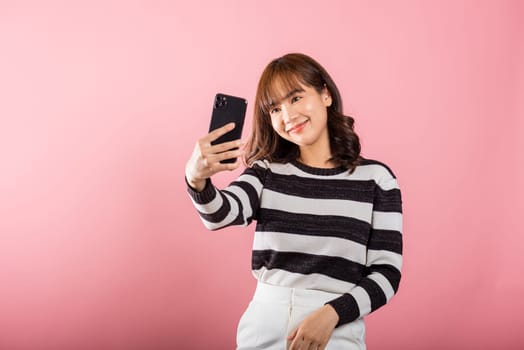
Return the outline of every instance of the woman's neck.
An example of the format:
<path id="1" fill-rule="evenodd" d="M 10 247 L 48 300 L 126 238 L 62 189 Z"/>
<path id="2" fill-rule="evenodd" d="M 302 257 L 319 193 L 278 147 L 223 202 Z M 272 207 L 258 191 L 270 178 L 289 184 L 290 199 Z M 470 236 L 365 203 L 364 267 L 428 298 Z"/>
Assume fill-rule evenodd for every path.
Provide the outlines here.
<path id="1" fill-rule="evenodd" d="M 327 126 L 326 127 L 322 134 L 317 138 L 315 142 L 305 145 L 299 146 L 300 153 L 297 159 L 300 162 L 308 166 L 316 168 L 336 168 L 337 166 L 330 159 L 332 158 L 331 151 L 329 136 Z"/>
<path id="2" fill-rule="evenodd" d="M 300 147 L 300 153 L 297 159 L 301 163 L 311 167 L 320 168 L 334 168 L 338 166 L 330 160 L 332 156 L 329 147 L 327 149 L 319 150 L 310 149 L 305 147 Z"/>

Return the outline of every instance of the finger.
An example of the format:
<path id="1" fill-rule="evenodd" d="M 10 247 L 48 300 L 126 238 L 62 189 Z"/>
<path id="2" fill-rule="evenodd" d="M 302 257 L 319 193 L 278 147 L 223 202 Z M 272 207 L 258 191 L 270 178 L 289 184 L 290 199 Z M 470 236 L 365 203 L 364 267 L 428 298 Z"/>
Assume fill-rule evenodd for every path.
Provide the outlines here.
<path id="1" fill-rule="evenodd" d="M 226 163 L 230 166 L 226 169 L 230 171 L 237 169 L 242 163 L 241 159 L 239 158 L 238 157 L 234 163 Z"/>
<path id="2" fill-rule="evenodd" d="M 300 338 L 295 336 L 295 337 L 289 349 L 290 350 L 300 350 L 301 348 L 301 340 Z"/>
<path id="3" fill-rule="evenodd" d="M 303 338 L 302 341 L 300 349 L 309 350 L 316 350 L 316 346 L 314 347 L 313 348 L 313 343 L 308 340 L 307 340 Z"/>
<path id="4" fill-rule="evenodd" d="M 302 337 L 298 336 L 298 328 L 292 332 L 293 337 L 292 340 L 290 347 L 290 350 L 300 350 L 302 341 L 303 340 Z"/>
<path id="5" fill-rule="evenodd" d="M 317 350 L 319 349 L 319 345 L 313 342 L 308 345 L 310 346 L 306 348 L 309 350 Z"/>
<path id="6" fill-rule="evenodd" d="M 244 151 L 242 150 L 232 150 L 224 152 L 223 152 L 216 155 L 216 156 L 218 160 L 222 160 L 241 157 L 244 153 Z"/>
<path id="7" fill-rule="evenodd" d="M 237 169 L 240 165 L 240 163 L 238 160 L 233 163 L 217 163 L 220 165 L 214 168 L 217 170 L 218 171 L 216 172 L 229 170 L 229 171 Z"/>
<path id="8" fill-rule="evenodd" d="M 293 340 L 295 337 L 298 330 L 298 328 L 296 328 L 288 335 L 287 339 L 289 340 Z"/>
<path id="9" fill-rule="evenodd" d="M 236 162 L 232 163 L 224 163 L 216 162 L 209 165 L 207 169 L 208 169 L 207 173 L 209 177 L 219 172 L 229 170 L 233 170 L 239 167 L 241 163 L 238 159 Z"/>
<path id="10" fill-rule="evenodd" d="M 235 128 L 235 124 L 236 123 L 232 122 L 225 125 L 210 132 L 204 139 L 208 140 L 209 142 L 213 141 L 217 139 L 221 136 L 227 133 Z"/>
<path id="11" fill-rule="evenodd" d="M 237 162 L 239 157 L 240 159 L 244 155 L 244 151 L 239 149 L 234 149 L 236 150 L 232 150 L 216 154 L 209 154 L 204 158 L 202 158 L 201 164 L 203 164 L 204 168 L 215 168 L 223 164 L 222 161 L 229 159 L 235 159 L 235 161 L 231 163 Z"/>
<path id="12" fill-rule="evenodd" d="M 239 139 L 240 140 L 236 140 L 222 143 L 214 145 L 210 147 L 209 147 L 208 151 L 212 153 L 219 153 L 235 148 L 239 148 L 244 145 L 243 141 Z"/>
<path id="13" fill-rule="evenodd" d="M 237 161 L 234 163 L 229 163 L 227 169 L 227 170 L 231 171 L 237 169 L 241 164 L 240 160 L 238 158 Z"/>

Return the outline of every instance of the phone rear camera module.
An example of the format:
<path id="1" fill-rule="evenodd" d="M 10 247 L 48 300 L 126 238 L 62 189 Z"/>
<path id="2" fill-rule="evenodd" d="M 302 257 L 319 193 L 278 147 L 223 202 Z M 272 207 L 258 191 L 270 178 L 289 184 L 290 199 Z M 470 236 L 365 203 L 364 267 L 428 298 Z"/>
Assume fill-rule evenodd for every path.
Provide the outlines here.
<path id="1" fill-rule="evenodd" d="M 226 107 L 227 103 L 227 98 L 224 96 L 217 96 L 215 100 L 215 101 L 214 105 L 215 109 L 221 109 Z"/>

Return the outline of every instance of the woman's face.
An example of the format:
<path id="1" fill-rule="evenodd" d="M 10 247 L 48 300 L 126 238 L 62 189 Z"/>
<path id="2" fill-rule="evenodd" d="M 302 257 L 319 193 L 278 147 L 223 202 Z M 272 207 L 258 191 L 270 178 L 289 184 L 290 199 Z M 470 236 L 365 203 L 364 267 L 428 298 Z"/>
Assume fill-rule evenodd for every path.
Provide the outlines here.
<path id="1" fill-rule="evenodd" d="M 329 145 L 329 138 L 327 126 L 327 108 L 332 104 L 332 99 L 326 87 L 325 86 L 319 94 L 315 88 L 300 84 L 299 88 L 292 91 L 282 91 L 280 95 L 284 97 L 270 108 L 269 112 L 273 129 L 283 138 L 301 147 L 310 147 L 321 143 Z"/>

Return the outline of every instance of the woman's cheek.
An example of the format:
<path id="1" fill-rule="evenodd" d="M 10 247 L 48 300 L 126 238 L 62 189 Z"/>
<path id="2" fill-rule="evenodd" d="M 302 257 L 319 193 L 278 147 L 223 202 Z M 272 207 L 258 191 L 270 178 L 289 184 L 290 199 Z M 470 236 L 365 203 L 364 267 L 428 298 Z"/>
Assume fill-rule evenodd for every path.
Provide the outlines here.
<path id="1" fill-rule="evenodd" d="M 274 130 L 279 134 L 281 134 L 282 130 L 282 125 L 281 121 L 279 121 L 277 117 L 275 117 L 271 119 L 271 123 Z"/>

